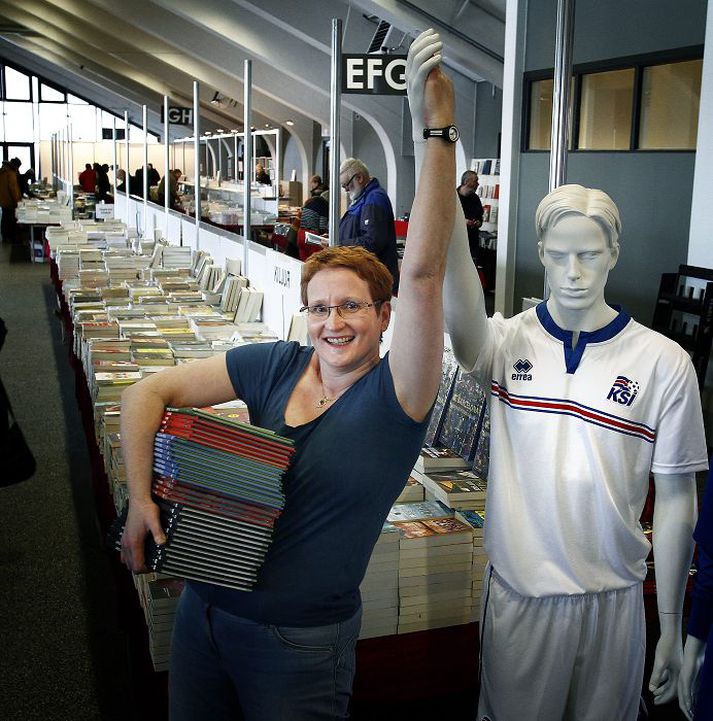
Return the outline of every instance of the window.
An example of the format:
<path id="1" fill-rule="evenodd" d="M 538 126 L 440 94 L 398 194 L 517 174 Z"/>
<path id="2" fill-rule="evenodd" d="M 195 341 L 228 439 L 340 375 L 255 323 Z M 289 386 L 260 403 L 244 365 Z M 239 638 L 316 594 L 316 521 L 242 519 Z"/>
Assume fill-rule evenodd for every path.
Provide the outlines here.
<path id="1" fill-rule="evenodd" d="M 57 90 L 54 88 L 43 83 L 40 84 L 40 100 L 43 102 L 54 102 L 65 103 L 65 93 Z"/>
<path id="2" fill-rule="evenodd" d="M 78 105 L 89 105 L 86 101 L 78 97 L 71 94 L 72 93 L 67 93 L 67 102 L 71 104 Z"/>
<path id="3" fill-rule="evenodd" d="M 34 142 L 33 107 L 31 103 L 23 102 L 4 102 L 4 140 L 7 142 Z"/>
<path id="4" fill-rule="evenodd" d="M 629 69 L 583 75 L 580 106 L 578 148 L 588 150 L 628 150 L 630 146 L 635 74 L 635 69 Z"/>
<path id="5" fill-rule="evenodd" d="M 76 105 L 68 104 L 68 114 L 71 120 L 73 140 L 78 141 L 94 142 L 102 138 L 97 138 L 96 121 L 96 107 L 88 105 Z"/>
<path id="6" fill-rule="evenodd" d="M 572 93 L 574 102 L 569 109 L 569 127 L 575 129 L 574 148 L 581 151 L 600 150 L 621 151 L 640 150 L 695 150 L 699 112 L 702 65 L 702 46 L 655 55 L 641 56 L 576 67 L 573 71 L 573 86 L 578 89 L 577 97 Z M 526 90 L 528 117 L 523 136 L 526 150 L 549 150 L 553 99 L 553 79 L 540 70 L 526 75 Z"/>
<path id="7" fill-rule="evenodd" d="M 53 103 L 39 103 L 39 134 L 40 140 L 50 140 L 53 134 L 57 132 L 60 128 L 66 127 L 68 121 L 67 114 L 67 105 L 63 103 Z"/>
<path id="8" fill-rule="evenodd" d="M 22 100 L 27 101 L 31 100 L 30 80 L 29 76 L 8 66 L 5 66 L 5 98 L 9 100 Z"/>
<path id="9" fill-rule="evenodd" d="M 532 82 L 531 95 L 530 135 L 529 150 L 549 150 L 551 141 L 552 110 L 553 104 L 554 83 L 552 79 L 548 78 Z M 574 94 L 574 80 L 570 86 L 570 97 L 568 127 L 569 147 L 572 148 L 572 122 L 573 118 L 572 105 Z"/>
<path id="10" fill-rule="evenodd" d="M 653 66 L 644 68 L 639 147 L 643 149 L 664 149 L 695 150 L 697 134 L 701 84 L 702 60 L 687 61 Z"/>

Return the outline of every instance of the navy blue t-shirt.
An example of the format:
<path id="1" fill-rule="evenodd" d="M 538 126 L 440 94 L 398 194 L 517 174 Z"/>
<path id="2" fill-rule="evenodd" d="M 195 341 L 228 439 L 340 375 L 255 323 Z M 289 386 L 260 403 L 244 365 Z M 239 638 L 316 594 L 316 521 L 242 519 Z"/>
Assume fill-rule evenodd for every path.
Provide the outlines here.
<path id="1" fill-rule="evenodd" d="M 237 396 L 247 403 L 252 423 L 295 440 L 296 453 L 284 481 L 286 506 L 276 525 L 272 544 L 253 591 L 243 592 L 210 584 L 190 582 L 205 601 L 234 614 L 260 622 L 296 626 L 324 625 L 345 620 L 356 612 L 360 604 L 359 587 L 386 515 L 405 483 L 421 448 L 429 418 L 418 424 L 403 411 L 396 396 L 387 356 L 335 401 L 324 414 L 308 423 L 294 428 L 285 424 L 284 412 L 292 392 L 315 350 L 292 343 L 281 342 L 241 346 L 226 353 L 227 368 Z"/>

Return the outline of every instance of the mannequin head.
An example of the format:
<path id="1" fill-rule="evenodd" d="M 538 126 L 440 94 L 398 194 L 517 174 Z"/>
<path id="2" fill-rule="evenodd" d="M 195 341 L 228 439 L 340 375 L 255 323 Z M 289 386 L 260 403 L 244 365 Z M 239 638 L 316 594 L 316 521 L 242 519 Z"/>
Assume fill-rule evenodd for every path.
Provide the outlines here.
<path id="1" fill-rule="evenodd" d="M 539 241 L 538 246 L 539 257 L 546 270 L 551 293 L 548 303 L 548 308 L 557 322 L 571 330 L 594 330 L 606 324 L 611 319 L 613 312 L 604 301 L 604 290 L 609 272 L 618 261 L 621 225 L 618 210 L 609 196 L 603 191 L 585 188 L 579 185 L 564 185 L 549 193 L 537 207 L 535 223 Z"/>

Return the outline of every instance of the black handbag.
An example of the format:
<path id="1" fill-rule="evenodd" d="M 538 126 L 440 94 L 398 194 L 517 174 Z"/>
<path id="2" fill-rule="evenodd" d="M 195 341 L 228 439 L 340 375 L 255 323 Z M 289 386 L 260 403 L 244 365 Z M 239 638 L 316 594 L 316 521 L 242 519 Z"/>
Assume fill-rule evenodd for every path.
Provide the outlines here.
<path id="1" fill-rule="evenodd" d="M 0 487 L 6 487 L 28 479 L 33 476 L 36 470 L 36 461 L 26 441 L 14 414 L 8 397 L 2 382 L 0 380 Z"/>

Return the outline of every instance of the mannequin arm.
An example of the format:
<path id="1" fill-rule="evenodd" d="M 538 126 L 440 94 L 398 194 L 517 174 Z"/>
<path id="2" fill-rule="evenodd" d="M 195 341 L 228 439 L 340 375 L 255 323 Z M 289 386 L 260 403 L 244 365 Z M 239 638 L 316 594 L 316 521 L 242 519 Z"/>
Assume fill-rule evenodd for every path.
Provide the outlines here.
<path id="1" fill-rule="evenodd" d="M 698 690 L 698 683 L 699 673 L 703 663 L 706 651 L 706 641 L 689 635 L 686 640 L 683 655 L 683 660 L 678 682 L 678 695 L 680 708 L 688 720 L 692 721 L 694 708 Z"/>
<path id="2" fill-rule="evenodd" d="M 445 323 L 456 359 L 464 369 L 470 370 L 474 367 L 487 333 L 487 322 L 482 286 L 469 250 L 466 221 L 460 202 L 456 202 L 456 215 L 448 251 L 443 296 Z M 415 177 L 420 177 L 426 142 L 423 138 L 423 128 L 421 120 L 423 116 L 423 86 L 413 82 L 409 87 L 409 103 L 411 112 L 415 162 Z M 414 41 L 410 50 L 409 63 L 418 58 L 420 53 L 425 52 L 434 35 L 433 30 L 427 30 Z M 413 75 L 407 64 L 407 79 Z M 454 194 L 456 182 L 453 178 Z"/>
<path id="3" fill-rule="evenodd" d="M 657 644 L 653 668 L 649 683 L 649 690 L 653 693 L 655 705 L 669 702 L 675 697 L 682 660 L 682 611 L 685 589 L 693 551 L 693 531 L 696 519 L 696 498 L 695 475 L 691 473 L 679 474 L 654 474 L 656 496 L 655 500 L 653 526 L 653 543 L 656 573 L 657 597 L 661 635 Z"/>

